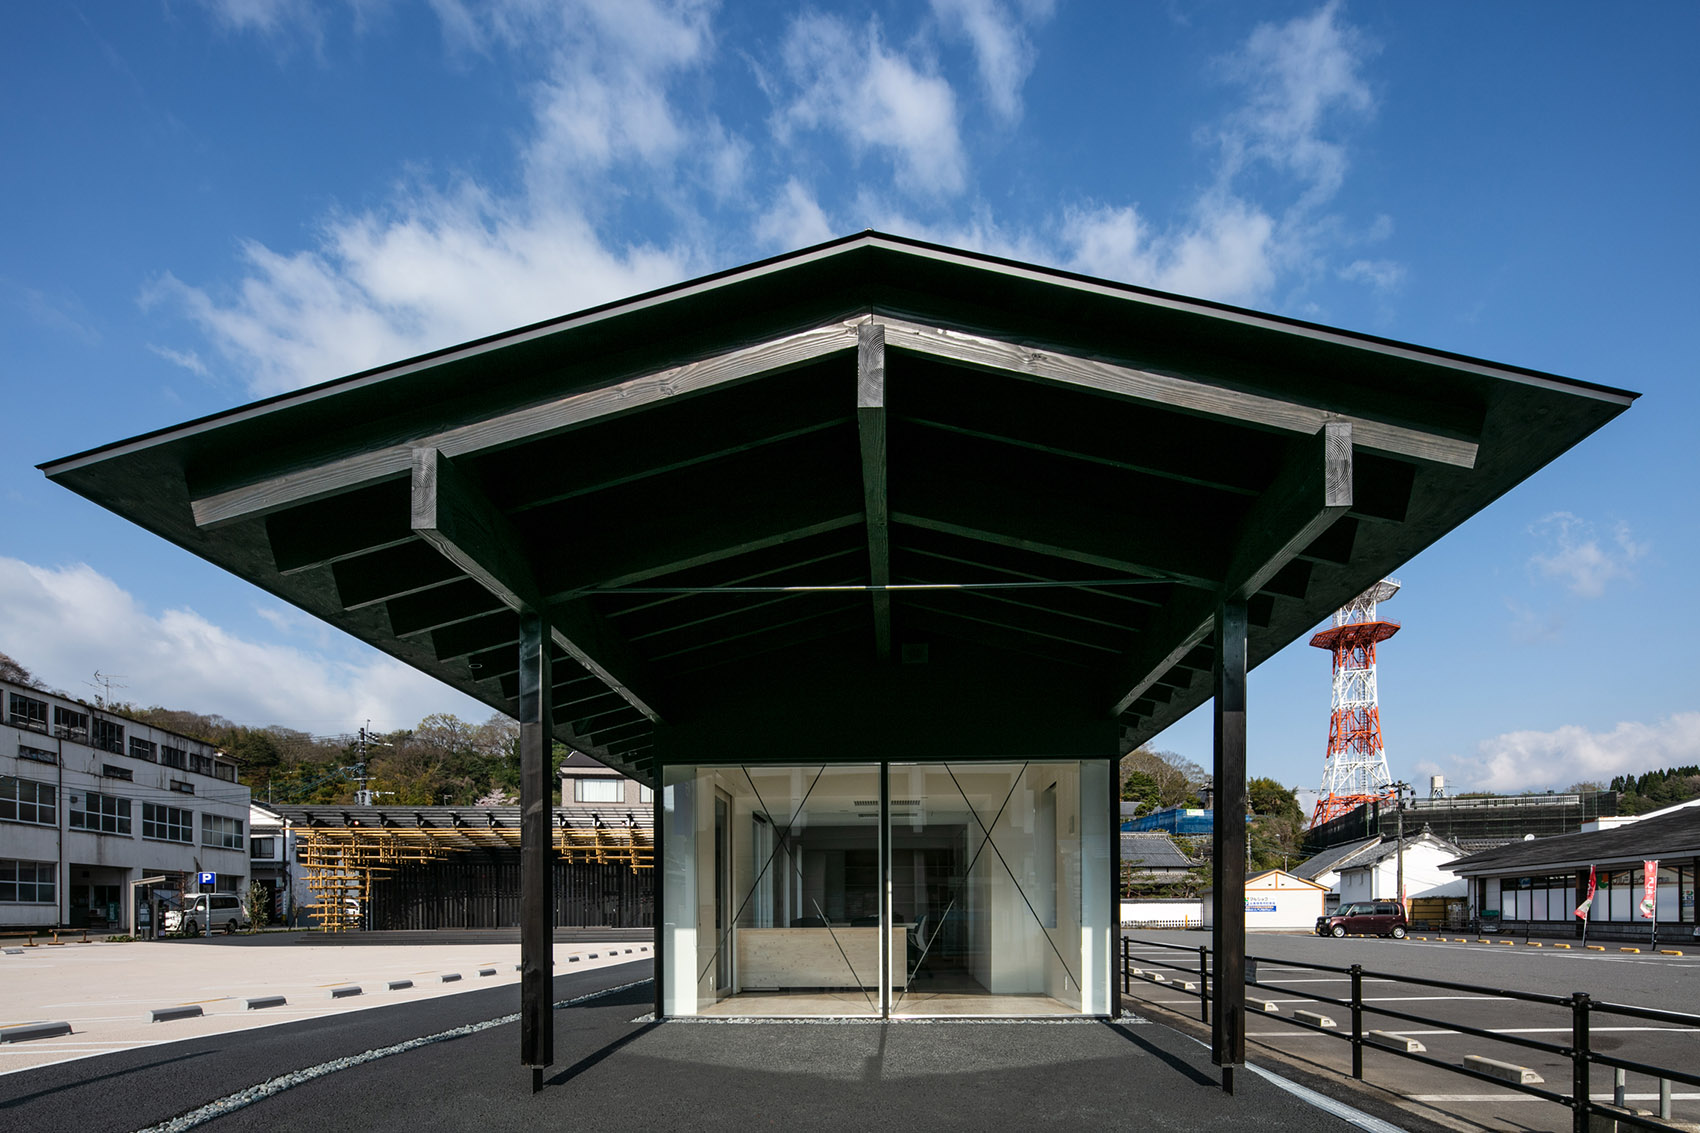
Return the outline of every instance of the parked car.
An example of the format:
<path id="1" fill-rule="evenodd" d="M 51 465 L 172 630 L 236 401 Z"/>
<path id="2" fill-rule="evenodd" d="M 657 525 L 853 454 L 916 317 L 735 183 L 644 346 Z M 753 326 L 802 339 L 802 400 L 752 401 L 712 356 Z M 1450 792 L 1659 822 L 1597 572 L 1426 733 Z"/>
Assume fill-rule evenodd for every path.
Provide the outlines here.
<path id="1" fill-rule="evenodd" d="M 1343 937 L 1349 934 L 1387 936 L 1399 939 L 1405 938 L 1408 931 L 1408 922 L 1398 903 L 1393 901 L 1375 901 L 1349 904 L 1328 915 L 1317 917 L 1315 931 L 1317 935 Z"/>
<path id="2" fill-rule="evenodd" d="M 234 894 L 201 894 L 184 896 L 182 909 L 167 909 L 162 925 L 166 932 L 177 932 L 180 927 L 189 935 L 201 935 L 210 923 L 213 929 L 229 934 L 250 927 L 251 921 L 239 896 Z"/>

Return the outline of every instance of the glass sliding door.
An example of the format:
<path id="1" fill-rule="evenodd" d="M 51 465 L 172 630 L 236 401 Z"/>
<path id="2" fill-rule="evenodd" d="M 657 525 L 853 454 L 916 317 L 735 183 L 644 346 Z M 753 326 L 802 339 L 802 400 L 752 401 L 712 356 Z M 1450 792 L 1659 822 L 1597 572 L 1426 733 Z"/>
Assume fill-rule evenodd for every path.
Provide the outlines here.
<path id="1" fill-rule="evenodd" d="M 881 765 L 669 766 L 664 769 L 663 1004 L 669 1015 L 871 1016 L 887 1007 L 893 1016 L 1040 1016 L 1108 1014 L 1112 920 L 1108 761 L 1002 761 L 885 764 L 888 797 L 882 807 Z M 889 952 L 889 977 L 882 978 L 881 943 Z"/>
<path id="2" fill-rule="evenodd" d="M 1001 763 L 893 764 L 890 771 L 893 918 L 906 932 L 904 986 L 892 988 L 893 1016 L 949 1015 L 1043 1016 L 1108 1013 L 1109 890 L 1107 765 L 1074 761 L 1026 761 Z"/>
<path id="3" fill-rule="evenodd" d="M 879 765 L 799 766 L 667 767 L 664 774 L 666 1011 L 673 1015 L 876 1016 L 880 1013 Z"/>

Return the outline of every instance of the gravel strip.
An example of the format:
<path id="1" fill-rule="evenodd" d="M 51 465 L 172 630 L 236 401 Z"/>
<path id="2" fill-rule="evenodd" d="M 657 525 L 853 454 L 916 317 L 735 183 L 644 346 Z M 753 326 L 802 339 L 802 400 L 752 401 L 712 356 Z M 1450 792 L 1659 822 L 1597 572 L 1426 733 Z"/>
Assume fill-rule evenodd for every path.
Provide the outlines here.
<path id="1" fill-rule="evenodd" d="M 136 1133 L 181 1133 L 302 1084 L 333 1073 L 432 1044 L 462 1037 L 519 1021 L 520 1013 L 515 1013 L 473 1024 L 469 1024 L 347 1057 L 332 1060 L 276 1077 L 209 1103 L 170 1120 L 146 1127 Z M 646 978 L 552 1004 L 554 1009 L 559 1010 L 611 995 L 652 982 Z"/>

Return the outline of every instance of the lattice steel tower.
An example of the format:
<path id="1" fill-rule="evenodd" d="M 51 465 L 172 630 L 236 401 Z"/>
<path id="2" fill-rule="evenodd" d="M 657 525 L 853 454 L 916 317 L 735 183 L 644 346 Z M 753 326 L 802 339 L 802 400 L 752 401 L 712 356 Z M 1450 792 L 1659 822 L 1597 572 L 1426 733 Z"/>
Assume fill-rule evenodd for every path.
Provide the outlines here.
<path id="1" fill-rule="evenodd" d="M 1395 596 L 1401 584 L 1390 577 L 1379 582 L 1335 612 L 1333 627 L 1313 635 L 1309 645 L 1330 650 L 1333 658 L 1331 721 L 1321 794 L 1313 814 L 1313 825 L 1338 817 L 1367 802 L 1393 799 L 1394 791 L 1386 760 L 1378 707 L 1376 646 L 1398 632 L 1399 624 L 1376 619 L 1377 606 Z"/>

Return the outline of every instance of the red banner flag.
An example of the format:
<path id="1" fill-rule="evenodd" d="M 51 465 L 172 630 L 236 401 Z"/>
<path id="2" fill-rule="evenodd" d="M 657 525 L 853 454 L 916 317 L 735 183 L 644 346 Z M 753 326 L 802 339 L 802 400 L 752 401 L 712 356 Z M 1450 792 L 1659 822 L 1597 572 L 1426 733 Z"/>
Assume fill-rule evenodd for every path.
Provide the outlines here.
<path id="1" fill-rule="evenodd" d="M 1588 919 L 1596 891 L 1596 882 L 1595 867 L 1590 866 L 1587 896 L 1576 909 L 1574 915 L 1585 920 Z"/>
<path id="2" fill-rule="evenodd" d="M 1653 919 L 1656 911 L 1657 893 L 1657 874 L 1659 866 L 1658 860 L 1645 860 L 1643 864 L 1644 880 L 1644 894 L 1640 906 L 1640 912 L 1643 919 Z"/>

